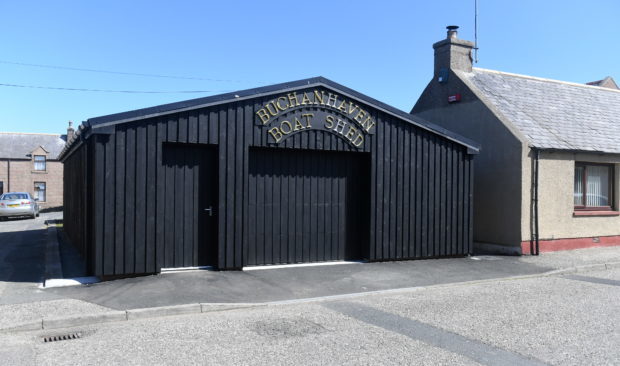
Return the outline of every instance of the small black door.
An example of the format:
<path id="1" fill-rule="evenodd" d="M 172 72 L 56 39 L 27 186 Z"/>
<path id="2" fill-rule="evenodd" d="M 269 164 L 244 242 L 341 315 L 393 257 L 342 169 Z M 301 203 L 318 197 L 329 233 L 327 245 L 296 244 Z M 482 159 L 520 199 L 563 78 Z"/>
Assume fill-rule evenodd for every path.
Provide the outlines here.
<path id="1" fill-rule="evenodd" d="M 165 200 L 163 204 L 165 212 L 165 229 L 164 268 L 191 267 L 213 265 L 217 265 L 217 167 L 216 150 L 211 147 L 183 144 L 164 144 L 163 164 L 166 168 Z"/>
<path id="2" fill-rule="evenodd" d="M 251 149 L 249 164 L 249 228 L 248 243 L 245 253 L 245 265 L 312 262 L 359 259 L 367 258 L 369 194 L 368 155 L 363 153 L 330 152 L 286 149 Z"/>

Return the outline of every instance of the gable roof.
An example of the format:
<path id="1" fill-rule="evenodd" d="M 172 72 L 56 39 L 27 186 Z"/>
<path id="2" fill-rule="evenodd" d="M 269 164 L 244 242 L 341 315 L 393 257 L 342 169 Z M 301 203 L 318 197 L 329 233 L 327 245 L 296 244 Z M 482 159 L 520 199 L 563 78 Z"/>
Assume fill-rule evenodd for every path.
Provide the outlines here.
<path id="1" fill-rule="evenodd" d="M 58 156 L 65 146 L 65 135 L 49 134 L 21 133 L 14 133 L 0 132 L 0 159 L 30 159 L 29 155 L 36 149 L 40 147 L 48 152 L 48 159 L 56 160 Z"/>
<path id="2" fill-rule="evenodd" d="M 525 136 L 532 147 L 543 149 L 551 149 L 613 153 L 620 153 L 620 90 L 552 80 L 475 68 L 469 73 L 456 71 L 460 77 L 469 80 L 496 109 Z"/>
<path id="3" fill-rule="evenodd" d="M 466 147 L 470 153 L 477 153 L 480 148 L 479 144 L 444 128 L 417 117 L 322 77 L 315 77 L 296 81 L 278 84 L 189 100 L 125 112 L 98 117 L 89 119 L 78 128 L 73 138 L 62 152 L 59 159 L 63 159 L 72 149 L 80 135 L 88 134 L 90 130 L 96 129 L 118 124 L 175 113 L 254 98 L 265 97 L 286 92 L 320 86 L 337 91 L 342 95 L 358 101 L 380 110 L 397 118 L 444 137 Z"/>

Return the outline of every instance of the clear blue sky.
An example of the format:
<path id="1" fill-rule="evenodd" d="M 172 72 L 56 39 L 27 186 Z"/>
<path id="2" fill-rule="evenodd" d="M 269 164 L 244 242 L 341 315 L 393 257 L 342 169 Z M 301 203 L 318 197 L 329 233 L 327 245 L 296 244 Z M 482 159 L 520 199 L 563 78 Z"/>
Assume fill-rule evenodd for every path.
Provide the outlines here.
<path id="1" fill-rule="evenodd" d="M 415 1 L 201 1 L 4 1 L 0 4 L 0 83 L 52 87 L 147 91 L 205 90 L 209 93 L 129 94 L 20 88 L 0 86 L 0 131 L 64 133 L 68 119 L 78 122 L 97 116 L 214 94 L 321 75 L 408 112 L 432 76 L 433 52 L 431 44 L 444 38 L 446 25 L 455 24 L 461 26 L 459 38 L 474 40 L 474 0 Z M 620 81 L 620 55 L 618 22 L 620 2 L 616 0 L 504 0 L 479 0 L 479 67 L 581 83 L 611 76 Z M 64 70 L 10 64 L 6 61 L 68 67 L 201 78 L 218 80 L 194 80 L 122 75 Z"/>

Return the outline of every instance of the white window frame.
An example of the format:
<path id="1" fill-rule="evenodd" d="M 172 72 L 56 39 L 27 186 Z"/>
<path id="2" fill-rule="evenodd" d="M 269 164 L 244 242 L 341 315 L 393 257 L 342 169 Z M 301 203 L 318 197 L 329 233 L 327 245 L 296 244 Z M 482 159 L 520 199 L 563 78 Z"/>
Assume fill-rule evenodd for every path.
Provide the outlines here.
<path id="1" fill-rule="evenodd" d="M 46 182 L 42 182 L 39 181 L 35 182 L 34 183 L 34 198 L 38 199 L 38 202 L 46 202 L 47 190 L 47 186 Z M 39 193 L 40 195 L 41 190 L 37 190 L 38 187 L 36 186 L 41 185 L 43 186 L 43 191 L 42 189 L 43 195 L 43 199 L 41 199 Z"/>
<path id="2" fill-rule="evenodd" d="M 34 171 L 46 171 L 47 159 L 45 155 L 34 155 L 33 160 L 34 166 Z M 41 161 L 37 161 L 38 156 L 39 157 L 41 157 L 44 159 Z M 44 169 L 39 169 L 39 165 L 42 164 L 42 168 Z"/>

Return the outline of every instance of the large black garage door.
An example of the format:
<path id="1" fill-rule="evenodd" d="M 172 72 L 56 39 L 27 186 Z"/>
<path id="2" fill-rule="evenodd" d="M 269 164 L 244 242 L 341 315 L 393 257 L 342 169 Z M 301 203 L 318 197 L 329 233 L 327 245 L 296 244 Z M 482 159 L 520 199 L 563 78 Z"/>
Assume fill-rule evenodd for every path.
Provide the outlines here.
<path id="1" fill-rule="evenodd" d="M 245 265 L 253 265 L 362 259 L 367 257 L 369 196 L 368 154 L 359 153 L 338 153 L 302 150 L 266 149 L 251 149 L 249 169 L 249 225 L 248 246 L 245 251 Z"/>

